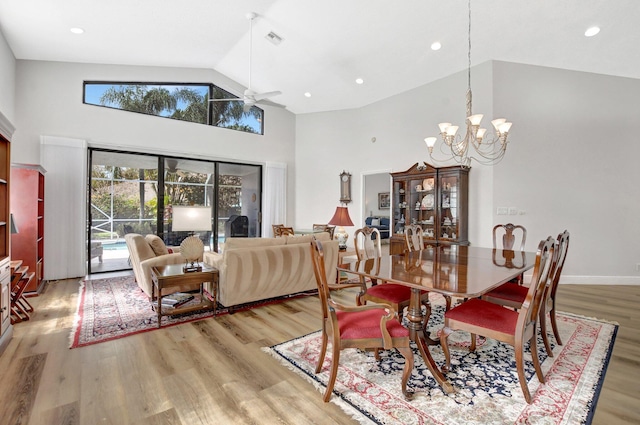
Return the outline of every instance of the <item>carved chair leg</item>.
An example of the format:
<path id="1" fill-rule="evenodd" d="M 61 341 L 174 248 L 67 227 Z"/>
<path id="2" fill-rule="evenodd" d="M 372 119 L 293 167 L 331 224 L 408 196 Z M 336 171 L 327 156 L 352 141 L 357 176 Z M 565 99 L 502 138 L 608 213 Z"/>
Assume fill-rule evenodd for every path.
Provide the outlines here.
<path id="1" fill-rule="evenodd" d="M 330 370 L 330 375 L 326 390 L 323 398 L 324 402 L 328 402 L 332 394 L 333 388 L 337 377 L 337 373 L 339 364 L 340 348 L 339 344 L 335 344 L 335 342 L 331 345 L 333 345 L 333 349 L 332 354 L 333 352 L 332 362 Z"/>
<path id="2" fill-rule="evenodd" d="M 514 346 L 515 350 L 515 354 L 516 366 L 520 385 L 524 396 L 527 403 L 531 405 L 531 395 L 527 384 L 526 377 L 524 371 L 524 347 L 522 341 L 516 341 Z"/>
<path id="3" fill-rule="evenodd" d="M 538 356 L 537 347 L 537 342 L 536 344 L 537 336 L 535 331 L 530 340 L 530 348 L 533 362 L 537 377 L 540 383 L 545 383 L 545 379 L 543 374 Z"/>
<path id="4" fill-rule="evenodd" d="M 449 335 L 453 332 L 445 323 L 445 327 L 441 330 L 440 342 L 445 358 L 445 365 L 441 369 L 443 373 L 447 373 L 450 367 L 451 362 L 450 355 L 450 351 L 448 345 L 448 340 Z"/>
<path id="5" fill-rule="evenodd" d="M 543 342 L 546 352 L 549 357 L 553 357 L 553 353 L 550 345 L 547 333 L 546 322 L 546 316 L 545 309 L 541 307 L 540 311 L 539 316 L 540 329 Z"/>
<path id="6" fill-rule="evenodd" d="M 324 328 L 322 331 L 322 340 L 319 358 L 318 361 L 315 371 L 316 374 L 319 373 L 323 365 L 326 353 L 328 338 L 328 336 Z"/>
<path id="7" fill-rule="evenodd" d="M 554 303 L 549 313 L 550 317 L 550 319 L 554 336 L 558 345 L 563 345 L 560 337 L 557 324 L 556 317 L 555 303 Z"/>
<path id="8" fill-rule="evenodd" d="M 408 401 L 413 397 L 413 391 L 407 389 L 407 383 L 409 379 L 413 369 L 414 363 L 413 350 L 409 347 L 398 347 L 397 349 L 403 356 L 405 360 L 405 365 L 404 365 L 401 383 L 402 389 L 403 394 Z"/>

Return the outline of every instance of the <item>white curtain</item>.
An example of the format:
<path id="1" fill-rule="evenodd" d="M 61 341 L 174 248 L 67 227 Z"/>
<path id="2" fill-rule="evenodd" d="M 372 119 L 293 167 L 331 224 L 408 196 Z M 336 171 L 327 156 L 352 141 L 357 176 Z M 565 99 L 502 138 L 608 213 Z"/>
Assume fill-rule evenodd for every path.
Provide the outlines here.
<path id="1" fill-rule="evenodd" d="M 285 163 L 266 162 L 266 166 L 264 188 L 263 194 L 264 198 L 262 220 L 262 233 L 263 237 L 273 237 L 272 224 L 286 224 L 286 177 L 287 167 Z"/>
<path id="2" fill-rule="evenodd" d="M 45 179 L 44 279 L 53 280 L 85 276 L 87 248 L 86 237 L 86 226 L 87 144 L 85 140 L 48 136 L 41 136 L 41 165 L 46 170 Z"/>

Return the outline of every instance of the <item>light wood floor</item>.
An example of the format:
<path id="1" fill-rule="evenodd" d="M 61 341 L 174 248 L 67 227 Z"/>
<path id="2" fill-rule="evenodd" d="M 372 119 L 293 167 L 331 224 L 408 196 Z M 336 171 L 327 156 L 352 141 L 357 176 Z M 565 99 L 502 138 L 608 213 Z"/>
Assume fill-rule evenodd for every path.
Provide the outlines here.
<path id="1" fill-rule="evenodd" d="M 41 425 L 74 424 L 149 424 L 356 424 L 333 403 L 322 403 L 320 392 L 265 354 L 260 349 L 319 329 L 319 311 L 316 297 L 311 297 L 175 327 L 158 330 L 70 351 L 68 341 L 77 301 L 78 279 L 49 283 L 44 295 L 30 299 L 37 312 L 31 321 L 17 324 L 12 342 L 0 358 L 0 423 Z M 639 424 L 640 417 L 640 286 L 579 286 L 561 285 L 559 292 L 560 310 L 617 321 L 621 325 L 594 419 L 593 424 Z M 345 290 L 339 295 L 353 300 L 353 293 Z"/>

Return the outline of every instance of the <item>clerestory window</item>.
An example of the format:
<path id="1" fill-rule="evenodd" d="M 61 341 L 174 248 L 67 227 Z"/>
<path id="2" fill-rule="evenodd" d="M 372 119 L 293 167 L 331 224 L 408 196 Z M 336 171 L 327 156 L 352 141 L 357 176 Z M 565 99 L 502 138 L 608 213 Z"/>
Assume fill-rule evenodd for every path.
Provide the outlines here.
<path id="1" fill-rule="evenodd" d="M 210 102 L 209 99 L 221 99 L 236 98 L 238 97 L 212 84 L 183 83 L 185 84 L 169 83 L 122 82 L 107 82 L 85 81 L 83 89 L 83 103 L 91 105 L 106 107 L 209 125 L 262 135 L 264 111 L 253 105 L 246 113 L 243 109 L 243 102 L 239 97 L 237 101 L 230 101 Z"/>

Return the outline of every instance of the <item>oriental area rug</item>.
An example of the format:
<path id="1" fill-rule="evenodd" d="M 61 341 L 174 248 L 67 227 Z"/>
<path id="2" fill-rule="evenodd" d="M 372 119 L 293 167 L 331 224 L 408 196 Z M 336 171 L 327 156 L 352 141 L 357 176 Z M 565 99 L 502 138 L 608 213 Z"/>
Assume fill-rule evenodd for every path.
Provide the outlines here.
<path id="1" fill-rule="evenodd" d="M 137 285 L 132 275 L 83 281 L 79 287 L 78 304 L 73 327 L 70 336 L 70 349 L 108 341 L 144 332 L 157 330 L 157 316 L 148 297 Z M 210 311 L 196 312 L 172 316 L 162 316 L 162 328 L 168 327 L 213 317 L 214 313 Z M 306 296 L 318 293 L 316 291 L 291 296 L 252 303 L 234 307 L 234 313 L 274 303 L 301 296 Z M 219 316 L 231 312 L 219 303 L 215 316 Z"/>
<path id="2" fill-rule="evenodd" d="M 470 334 L 456 332 L 449 337 L 452 366 L 446 376 L 456 390 L 451 394 L 444 393 L 426 368 L 418 351 L 414 345 L 415 368 L 407 386 L 415 392 L 412 400 L 405 400 L 400 387 L 404 358 L 395 350 L 381 351 L 381 361 L 377 363 L 372 352 L 350 349 L 341 352 L 337 378 L 331 400 L 361 424 L 407 425 L 412 424 L 590 424 L 604 378 L 618 328 L 617 324 L 561 312 L 557 317 L 563 346 L 556 345 L 552 333 L 550 336 L 554 357 L 548 357 L 539 336 L 538 353 L 546 380 L 546 384 L 540 384 L 536 377 L 527 343 L 525 356 L 526 374 L 533 401 L 529 406 L 524 399 L 517 376 L 513 348 L 494 340 L 482 339 L 475 353 L 468 352 Z M 270 347 L 262 348 L 282 364 L 308 381 L 324 394 L 331 364 L 331 342 L 328 348 L 323 368 L 319 374 L 314 373 L 321 343 L 320 330 L 310 334 Z M 439 336 L 444 306 L 434 306 L 430 322 L 433 337 Z M 430 350 L 438 366 L 444 365 L 444 356 L 439 346 L 430 346 Z"/>

